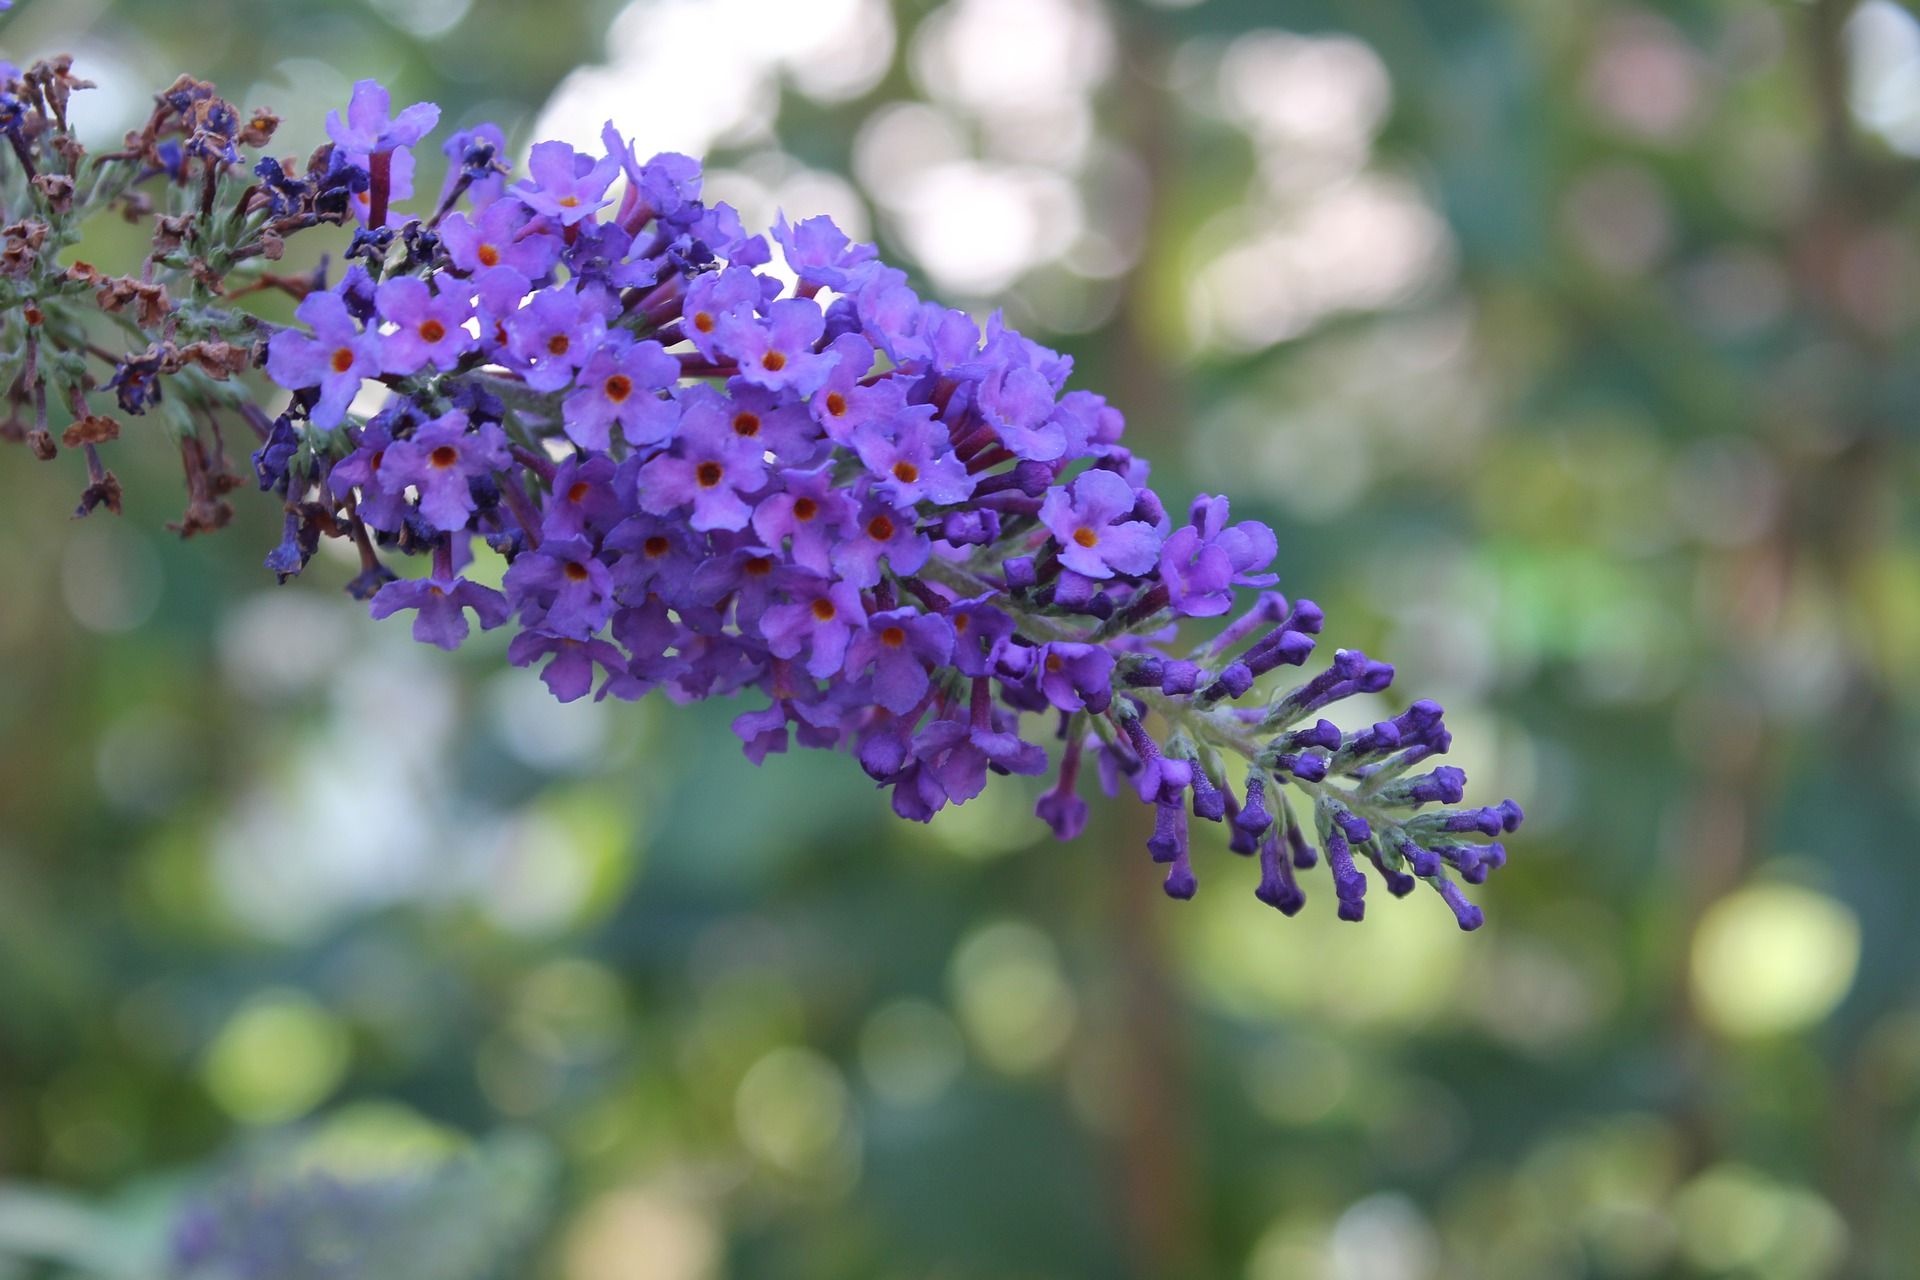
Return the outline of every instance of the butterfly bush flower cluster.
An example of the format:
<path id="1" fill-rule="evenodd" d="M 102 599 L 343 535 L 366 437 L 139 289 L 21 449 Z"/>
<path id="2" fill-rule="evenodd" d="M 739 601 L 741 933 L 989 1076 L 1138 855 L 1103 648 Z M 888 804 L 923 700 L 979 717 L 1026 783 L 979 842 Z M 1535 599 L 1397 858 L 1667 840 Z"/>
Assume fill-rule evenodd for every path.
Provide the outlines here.
<path id="1" fill-rule="evenodd" d="M 1344 729 L 1322 715 L 1345 698 L 1386 690 L 1394 668 L 1353 649 L 1323 650 L 1321 610 L 1275 591 L 1276 534 L 1209 495 L 1169 508 L 1124 440 L 1121 412 L 1071 379 L 1072 361 L 1008 327 L 920 297 L 904 274 L 820 216 L 749 230 L 732 207 L 703 198 L 700 165 L 684 155 L 640 156 L 609 123 L 595 149 L 538 141 L 515 170 L 500 129 L 484 124 L 445 135 L 446 180 L 432 197 L 416 184 L 441 113 L 364 80 L 326 121 L 327 144 L 304 159 L 263 155 L 275 122 L 183 77 L 119 153 L 86 158 L 65 128 L 70 69 L 48 62 L 7 76 L 0 125 L 12 147 L 0 281 L 17 434 L 52 458 L 47 399 L 69 407 L 90 474 L 82 511 L 119 500 L 96 447 L 120 430 L 92 401 L 109 392 L 124 417 L 162 411 L 182 456 L 192 498 L 182 532 L 223 524 L 230 489 L 222 422 L 254 429 L 253 480 L 284 503 L 284 538 L 266 564 L 284 579 L 302 571 L 324 536 L 349 540 L 362 565 L 349 587 L 378 618 L 406 616 L 418 641 L 453 650 L 478 629 L 510 628 L 509 662 L 535 668 L 557 698 L 744 699 L 733 727 L 754 763 L 794 745 L 845 752 L 914 821 L 979 795 L 993 773 L 1044 778 L 1036 814 L 1064 840 L 1084 829 L 1094 788 L 1151 806 L 1149 850 L 1174 898 L 1194 894 L 1193 823 L 1219 824 L 1232 851 L 1256 861 L 1258 898 L 1291 915 L 1323 862 L 1342 918 L 1361 919 L 1373 875 L 1395 896 L 1427 882 L 1468 929 L 1482 919 L 1460 890 L 1500 866 L 1520 808 L 1468 806 L 1439 705 L 1417 700 L 1389 719 Z M 111 207 L 153 222 L 154 248 L 135 276 L 55 263 L 82 210 Z M 285 239 L 325 223 L 346 243 L 342 272 L 276 275 Z M 272 327 L 234 302 L 273 289 L 298 298 L 291 326 Z M 270 418 L 236 379 L 256 362 L 287 395 Z M 129 348 L 119 355 L 89 336 L 104 318 Z"/>

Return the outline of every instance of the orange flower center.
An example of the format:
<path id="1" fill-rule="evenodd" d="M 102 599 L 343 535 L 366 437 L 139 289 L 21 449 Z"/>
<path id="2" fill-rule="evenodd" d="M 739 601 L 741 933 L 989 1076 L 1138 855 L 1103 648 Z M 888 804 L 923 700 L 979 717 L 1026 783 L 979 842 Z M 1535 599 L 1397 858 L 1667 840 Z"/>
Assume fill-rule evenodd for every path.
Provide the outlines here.
<path id="1" fill-rule="evenodd" d="M 701 333 L 711 333 L 715 326 L 714 318 L 710 313 L 703 311 L 695 314 L 693 321 L 694 328 Z"/>
<path id="2" fill-rule="evenodd" d="M 643 552 L 651 558 L 658 558 L 665 555 L 670 549 L 669 539 L 662 535 L 657 534 L 647 538 L 642 545 Z"/>
<path id="3" fill-rule="evenodd" d="M 712 488 L 718 485 L 723 477 L 723 467 L 716 461 L 707 461 L 699 464 L 695 473 L 697 483 L 704 488 Z"/>
<path id="4" fill-rule="evenodd" d="M 886 647 L 897 648 L 905 644 L 906 634 L 903 628 L 897 625 L 885 627 L 880 634 L 880 640 Z"/>
<path id="5" fill-rule="evenodd" d="M 631 380 L 626 375 L 614 374 L 606 379 L 603 388 L 606 398 L 616 404 L 621 403 L 631 395 L 633 389 Z"/>
<path id="6" fill-rule="evenodd" d="M 817 515 L 818 509 L 817 504 L 813 499 L 806 497 L 800 497 L 793 503 L 792 514 L 796 519 L 804 522 L 812 520 Z"/>
<path id="7" fill-rule="evenodd" d="M 837 417 L 844 416 L 847 410 L 848 404 L 845 396 L 839 392 L 831 392 L 826 396 L 825 405 L 828 412 L 831 416 Z"/>
<path id="8" fill-rule="evenodd" d="M 787 357 L 781 352 L 777 350 L 769 350 L 761 358 L 760 362 L 763 368 L 770 372 L 778 372 L 784 368 L 787 362 Z"/>
<path id="9" fill-rule="evenodd" d="M 572 503 L 581 503 L 590 491 L 590 484 L 583 480 L 574 483 L 567 492 L 567 500 Z"/>
<path id="10" fill-rule="evenodd" d="M 903 460 L 896 463 L 891 470 L 894 477 L 903 483 L 911 484 L 917 480 L 919 474 L 916 466 L 910 462 Z"/>
<path id="11" fill-rule="evenodd" d="M 454 466 L 460 457 L 458 451 L 453 445 L 442 445 L 434 448 L 429 456 L 430 464 L 438 469 L 445 469 Z"/>
<path id="12" fill-rule="evenodd" d="M 565 356 L 570 347 L 570 338 L 565 334 L 554 334 L 547 343 L 547 350 L 555 357 Z"/>
<path id="13" fill-rule="evenodd" d="M 895 526 L 891 519 L 884 515 L 874 516 L 867 526 L 867 532 L 872 539 L 883 542 L 891 539 L 895 533 Z"/>
<path id="14" fill-rule="evenodd" d="M 354 353 L 350 348 L 340 347 L 334 352 L 331 358 L 331 366 L 335 372 L 344 374 L 350 370 L 354 362 Z"/>
<path id="15" fill-rule="evenodd" d="M 758 435 L 761 425 L 761 420 L 758 415 L 750 411 L 742 411 L 732 419 L 732 428 L 737 435 L 744 437 L 752 437 Z"/>
<path id="16" fill-rule="evenodd" d="M 476 258 L 484 267 L 492 267 L 498 265 L 501 259 L 501 254 L 497 247 L 489 243 L 483 243 L 476 249 Z"/>
<path id="17" fill-rule="evenodd" d="M 1072 536 L 1073 541 L 1082 548 L 1091 548 L 1097 544 L 1100 536 L 1092 529 L 1085 526 L 1076 530 Z"/>
<path id="18" fill-rule="evenodd" d="M 568 562 L 565 566 L 563 571 L 566 577 L 573 581 L 583 581 L 588 578 L 589 572 L 586 566 L 578 562 Z"/>
<path id="19" fill-rule="evenodd" d="M 767 575 L 772 571 L 773 563 L 769 557 L 753 557 L 746 561 L 743 567 L 745 573 L 751 577 L 762 577 Z"/>
<path id="20" fill-rule="evenodd" d="M 561 198 L 557 203 L 561 206 L 569 208 L 578 207 L 581 203 L 578 197 L 573 195 L 569 195 Z"/>
<path id="21" fill-rule="evenodd" d="M 438 343 L 446 337 L 446 327 L 438 320 L 429 318 L 418 327 L 418 335 L 426 342 L 430 344 Z"/>
<path id="22" fill-rule="evenodd" d="M 833 619 L 838 611 L 831 600 L 821 597 L 814 600 L 811 606 L 811 612 L 816 619 L 823 622 Z"/>

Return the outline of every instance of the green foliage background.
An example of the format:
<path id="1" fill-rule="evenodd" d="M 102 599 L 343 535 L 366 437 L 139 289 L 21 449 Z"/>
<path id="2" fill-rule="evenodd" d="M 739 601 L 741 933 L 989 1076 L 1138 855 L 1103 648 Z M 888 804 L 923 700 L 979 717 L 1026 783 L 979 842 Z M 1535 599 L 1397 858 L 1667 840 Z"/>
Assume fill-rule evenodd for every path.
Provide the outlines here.
<path id="1" fill-rule="evenodd" d="M 1014 782 L 923 830 L 900 823 L 843 758 L 741 760 L 722 708 L 552 706 L 490 636 L 448 659 L 368 621 L 338 590 L 353 568 L 326 558 L 284 589 L 259 567 L 279 515 L 245 493 L 234 529 L 182 544 L 163 531 L 180 498 L 164 444 L 132 425 L 109 460 L 128 485 L 126 515 L 70 522 L 79 464 L 0 459 L 0 1276 L 1191 1277 L 1911 1276 L 1920 1270 L 1919 986 L 1920 564 L 1913 359 L 1920 308 L 1920 171 L 1873 98 L 1920 80 L 1920 64 L 1883 66 L 1900 10 L 1843 3 L 1207 0 L 1184 7 L 1086 0 L 1068 6 L 1108 41 L 1086 99 L 1092 161 L 1061 168 L 1089 229 L 1130 248 L 1098 270 L 1040 261 L 994 295 L 1121 405 L 1165 495 L 1219 490 L 1281 530 L 1283 587 L 1326 606 L 1331 639 L 1399 662 L 1401 689 L 1446 700 L 1479 795 L 1519 795 L 1533 814 L 1469 939 L 1435 901 L 1381 902 L 1360 928 L 1335 923 L 1325 891 L 1291 922 L 1254 903 L 1251 874 L 1218 844 L 1201 851 L 1196 902 L 1162 902 L 1131 805 L 1104 805 L 1086 838 L 1053 845 Z M 519 145 L 571 69 L 604 61 L 620 4 L 460 0 L 25 0 L 0 33 L 14 59 L 67 48 L 133 100 L 188 70 L 252 105 L 330 105 L 361 74 L 441 103 L 451 124 L 498 117 Z M 1316 156 L 1216 109 L 1226 58 L 1277 32 L 1365 51 L 1392 89 L 1354 173 L 1392 174 L 1436 234 L 1421 268 L 1374 296 L 1350 288 L 1411 232 L 1333 219 L 1290 270 L 1233 297 L 1295 309 L 1282 329 L 1225 342 L 1203 294 L 1231 240 L 1290 223 Z M 737 174 L 839 174 L 870 208 L 886 255 L 919 268 L 910 220 L 856 178 L 858 138 L 881 109 L 941 96 L 942 5 L 896 0 L 886 69 L 850 99 L 785 90 L 759 135 L 722 139 L 711 160 Z M 630 85 L 621 119 L 688 109 L 644 82 Z M 679 52 L 696 62 L 758 35 L 720 25 Z M 317 141 L 319 119 L 288 115 L 289 151 Z M 183 1270 L 179 1240 L 219 1261 Z M 997 29 L 1013 54 L 1033 17 Z M 97 261 L 140 251 L 104 234 Z"/>

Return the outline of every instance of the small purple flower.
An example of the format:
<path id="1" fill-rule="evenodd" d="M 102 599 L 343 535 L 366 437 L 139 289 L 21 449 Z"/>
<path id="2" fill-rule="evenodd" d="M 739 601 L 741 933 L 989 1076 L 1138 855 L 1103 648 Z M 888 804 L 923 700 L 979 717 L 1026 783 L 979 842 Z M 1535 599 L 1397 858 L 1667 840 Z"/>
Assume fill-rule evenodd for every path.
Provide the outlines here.
<path id="1" fill-rule="evenodd" d="M 1160 573 L 1176 612 L 1193 617 L 1215 617 L 1231 609 L 1235 586 L 1266 587 L 1278 581 L 1277 574 L 1258 572 L 1270 564 L 1278 549 L 1273 529 L 1256 520 L 1227 525 L 1228 499 L 1200 495 L 1191 506 L 1190 524 L 1174 531 L 1165 541 L 1160 554 Z"/>
<path id="2" fill-rule="evenodd" d="M 1136 575 L 1152 570 L 1163 538 L 1148 522 L 1125 519 L 1134 509 L 1139 497 L 1125 479 L 1110 471 L 1097 469 L 1083 473 L 1069 486 L 1049 490 L 1038 517 L 1058 543 L 1061 563 L 1069 570 L 1089 579 L 1105 580 L 1117 573 Z"/>
<path id="3" fill-rule="evenodd" d="M 569 438 L 583 448 L 608 449 L 611 441 L 610 428 L 617 421 L 629 446 L 646 447 L 664 443 L 672 436 L 679 417 L 678 403 L 657 393 L 677 385 L 681 366 L 659 343 L 651 340 L 635 342 L 622 331 L 616 331 L 592 355 L 578 373 L 579 389 L 568 395 L 563 406 L 563 425 Z"/>
<path id="4" fill-rule="evenodd" d="M 337 110 L 329 111 L 326 120 L 326 130 L 336 147 L 344 152 L 365 155 L 417 144 L 439 122 L 439 106 L 430 102 L 416 103 L 402 110 L 397 116 L 391 114 L 389 91 L 373 79 L 363 79 L 354 84 L 345 122 Z"/>
<path id="5" fill-rule="evenodd" d="M 758 502 L 751 519 L 755 532 L 768 546 L 778 548 L 790 538 L 789 556 L 794 563 L 822 576 L 830 572 L 831 550 L 842 529 L 857 516 L 857 504 L 844 492 L 833 487 L 831 464 L 810 471 L 787 470 L 780 473 L 781 487 Z"/>
<path id="6" fill-rule="evenodd" d="M 565 286 L 538 291 L 528 304 L 504 320 L 508 350 L 522 368 L 527 385 L 534 390 L 552 392 L 565 387 L 575 380 L 576 372 L 591 356 L 607 331 L 601 296 Z"/>
<path id="7" fill-rule="evenodd" d="M 515 185 L 511 192 L 533 210 L 558 221 L 562 225 L 572 227 L 612 201 L 606 192 L 620 170 L 619 157 L 605 156 L 597 160 L 558 140 L 534 144 L 527 161 L 530 178 Z"/>
<path id="8" fill-rule="evenodd" d="M 772 234 L 782 248 L 785 259 L 802 282 L 817 287 L 827 287 L 843 293 L 857 288 L 863 273 L 860 269 L 875 259 L 877 250 L 871 244 L 855 244 L 826 216 L 810 217 L 790 226 L 783 212 L 777 214 Z"/>
<path id="9" fill-rule="evenodd" d="M 1060 710 L 1069 711 L 1087 710 L 1097 714 L 1105 711 L 1111 702 L 1114 659 L 1110 651 L 1100 645 L 1072 642 L 1054 642 L 1045 646 L 1036 662 L 1038 682 L 1049 703 Z"/>
<path id="10" fill-rule="evenodd" d="M 719 361 L 724 357 L 718 344 L 718 333 L 722 322 L 734 317 L 751 318 L 762 303 L 768 301 L 765 281 L 747 267 L 731 266 L 721 271 L 704 273 L 694 278 L 688 286 L 682 309 L 682 326 L 686 336 L 708 361 Z"/>
<path id="11" fill-rule="evenodd" d="M 544 540 L 538 549 L 521 552 L 508 569 L 503 584 L 525 623 L 565 636 L 586 639 L 607 622 L 613 610 L 613 574 L 594 556 L 592 545 L 579 537 Z"/>
<path id="12" fill-rule="evenodd" d="M 391 533 L 400 531 L 407 509 L 404 480 L 396 480 L 384 470 L 386 453 L 392 442 L 386 426 L 377 418 L 361 431 L 355 450 L 334 465 L 329 474 L 329 486 L 338 494 L 357 488 L 360 495 L 356 511 L 369 527 Z"/>
<path id="13" fill-rule="evenodd" d="M 362 331 L 338 293 L 323 291 L 309 294 L 296 309 L 295 316 L 314 331 L 311 337 L 289 329 L 275 334 L 269 342 L 267 369 L 272 380 L 288 390 L 319 389 L 320 395 L 310 414 L 314 425 L 327 430 L 340 423 L 364 379 L 380 374 L 381 344 L 378 335 Z"/>
<path id="14" fill-rule="evenodd" d="M 544 539 L 587 537 L 595 538 L 611 530 L 625 516 L 625 508 L 615 489 L 616 468 L 611 459 L 602 455 L 576 455 L 562 463 L 554 475 L 542 514 L 541 533 Z"/>
<path id="15" fill-rule="evenodd" d="M 787 298 L 769 304 L 764 321 L 736 310 L 720 317 L 717 323 L 717 348 L 737 362 L 743 379 L 772 391 L 790 391 L 805 398 L 825 383 L 836 357 L 813 350 L 824 331 L 824 318 L 817 304 L 806 298 Z"/>
<path id="16" fill-rule="evenodd" d="M 925 564 L 931 552 L 931 541 L 919 531 L 911 513 L 904 513 L 880 501 L 870 500 L 862 506 L 851 534 L 833 548 L 832 559 L 835 572 L 858 587 L 872 587 L 880 581 L 882 560 L 897 574 L 913 574 Z"/>
<path id="17" fill-rule="evenodd" d="M 846 654 L 846 672 L 857 677 L 872 667 L 874 700 L 896 714 L 906 714 L 926 693 L 930 684 L 928 667 L 946 664 L 952 652 L 955 637 L 952 625 L 942 614 L 924 614 L 908 607 L 870 615 L 867 628 L 854 636 Z"/>
<path id="18" fill-rule="evenodd" d="M 516 201 L 495 201 L 471 219 L 459 212 L 444 218 L 438 231 L 456 268 L 475 274 L 501 266 L 511 267 L 531 281 L 540 279 L 558 263 L 563 244 L 556 236 L 528 229 L 528 211 Z"/>
<path id="19" fill-rule="evenodd" d="M 381 587 L 368 606 L 373 619 L 380 620 L 402 610 L 417 610 L 412 630 L 415 640 L 449 650 L 457 649 L 470 632 L 464 609 L 472 609 L 483 629 L 490 629 L 506 621 L 511 612 L 505 595 L 457 576 L 449 579 L 436 576 L 427 578 L 395 580 Z"/>
<path id="20" fill-rule="evenodd" d="M 474 341 L 466 326 L 473 312 L 471 299 L 460 292 L 435 294 L 424 281 L 412 276 L 395 276 L 380 282 L 376 292 L 376 308 L 381 318 L 395 326 L 394 332 L 381 335 L 383 367 L 389 372 L 410 376 L 429 363 L 441 371 L 453 370 Z"/>
<path id="21" fill-rule="evenodd" d="M 855 414 L 855 403 L 878 389 L 860 386 L 873 364 L 874 346 L 858 333 L 842 333 L 827 346 L 827 353 L 836 359 L 825 381 L 809 399 L 809 411 L 831 441 L 846 444 L 857 426 L 877 415 Z M 905 403 L 904 392 L 896 392 L 900 405 Z M 888 383 L 880 383 L 879 387 L 890 387 Z"/>
<path id="22" fill-rule="evenodd" d="M 601 690 L 602 697 L 614 683 L 628 677 L 626 657 L 611 642 L 599 639 L 576 639 L 538 630 L 524 630 L 514 637 L 508 648 L 508 660 L 513 666 L 526 667 L 551 653 L 552 659 L 541 673 L 541 678 L 558 701 L 573 702 L 591 691 L 596 664 L 607 671 L 608 677 Z"/>
<path id="23" fill-rule="evenodd" d="M 764 390 L 736 376 L 727 382 L 727 393 L 735 407 L 732 426 L 737 435 L 755 440 L 780 463 L 789 467 L 811 465 L 822 451 L 823 437 L 806 410 L 789 397 Z"/>
<path id="24" fill-rule="evenodd" d="M 456 410 L 423 425 L 408 439 L 394 442 L 386 450 L 382 470 L 383 482 L 389 486 L 411 484 L 418 490 L 421 515 L 439 531 L 450 532 L 463 528 L 476 507 L 468 482 L 504 468 L 509 460 L 506 438 L 498 426 L 486 422 L 470 432 L 467 414 Z"/>
<path id="25" fill-rule="evenodd" d="M 1054 419 L 1055 393 L 1053 386 L 1039 373 L 1029 368 L 1000 366 L 979 386 L 978 403 L 983 415 L 1007 449 L 1020 458 L 1038 461 L 1053 461 L 1067 455 L 1067 434 Z"/>
<path id="26" fill-rule="evenodd" d="M 681 520 L 664 520 L 648 515 L 634 515 L 621 522 L 605 539 L 605 548 L 621 552 L 621 558 L 614 566 L 618 599 L 628 603 L 639 603 L 655 593 L 675 605 L 687 601 L 691 580 L 705 554 L 704 539 L 696 539 Z"/>
<path id="27" fill-rule="evenodd" d="M 858 590 L 849 583 L 808 577 L 796 580 L 788 587 L 789 602 L 769 607 L 761 617 L 760 628 L 770 650 L 777 658 L 796 658 L 804 649 L 810 653 L 804 669 L 817 678 L 826 679 L 842 671 L 850 637 L 854 630 L 866 626 L 866 613 Z"/>
<path id="28" fill-rule="evenodd" d="M 945 506 L 963 501 L 974 491 L 975 481 L 960 458 L 953 453 L 947 430 L 933 419 L 932 405 L 921 405 L 894 419 L 890 435 L 876 424 L 867 424 L 853 434 L 852 445 L 874 479 L 874 490 L 904 509 L 925 500 Z"/>
<path id="29" fill-rule="evenodd" d="M 732 405 L 723 397 L 704 385 L 687 388 L 681 395 L 681 430 L 673 453 L 660 455 L 642 466 L 638 475 L 640 505 L 647 511 L 661 516 L 692 506 L 691 527 L 701 531 L 717 529 L 738 530 L 748 525 L 752 509 L 744 497 L 763 486 L 767 477 L 762 452 L 754 440 L 734 432 Z"/>

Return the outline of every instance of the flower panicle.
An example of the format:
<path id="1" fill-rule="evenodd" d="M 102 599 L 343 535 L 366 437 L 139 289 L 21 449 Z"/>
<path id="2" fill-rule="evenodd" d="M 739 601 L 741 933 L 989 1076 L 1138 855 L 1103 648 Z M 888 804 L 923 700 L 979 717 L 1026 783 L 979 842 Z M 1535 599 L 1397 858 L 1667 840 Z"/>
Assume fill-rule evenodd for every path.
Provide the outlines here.
<path id="1" fill-rule="evenodd" d="M 285 535 L 266 563 L 283 580 L 300 572 L 324 536 L 349 540 L 363 567 L 348 588 L 379 618 L 407 612 L 418 640 L 452 650 L 479 628 L 513 627 L 508 661 L 534 667 L 557 698 L 761 696 L 732 726 L 753 761 L 799 746 L 845 751 L 915 821 L 980 794 L 990 773 L 1051 777 L 1035 812 L 1062 839 L 1084 830 L 1086 764 L 1109 796 L 1129 790 L 1154 811 L 1148 850 L 1176 899 L 1197 892 L 1192 823 L 1219 824 L 1233 853 L 1258 859 L 1257 897 L 1289 915 L 1305 903 L 1307 874 L 1325 864 L 1341 919 L 1362 919 L 1373 874 L 1397 897 L 1426 881 L 1469 930 L 1482 916 L 1461 892 L 1502 864 L 1519 806 L 1469 807 L 1440 706 L 1425 700 L 1374 724 L 1343 730 L 1321 712 L 1392 684 L 1393 666 L 1344 648 L 1312 670 L 1325 620 L 1318 606 L 1277 591 L 1278 536 L 1210 494 L 1170 511 L 1125 443 L 1123 415 L 1096 392 L 1068 387 L 1073 361 L 1014 330 L 920 297 L 904 274 L 821 216 L 750 232 L 729 205 L 705 199 L 699 163 L 672 153 L 643 160 L 609 122 L 599 152 L 538 141 L 519 175 L 494 125 L 458 130 L 443 146 L 448 175 L 432 205 L 413 211 L 414 153 L 440 121 L 430 102 L 395 110 L 385 87 L 363 80 L 312 157 L 242 159 L 272 136 L 271 113 L 241 115 L 205 84 L 182 76 L 120 152 L 83 166 L 65 132 L 64 67 L 7 74 L 0 123 L 19 160 L 0 190 L 41 229 L 6 228 L 0 294 L 33 301 L 43 319 L 4 329 L 14 405 L 37 402 L 42 439 L 49 383 L 89 422 L 88 392 L 102 380 L 127 416 L 170 408 L 204 528 L 224 522 L 223 418 L 240 417 L 258 436 L 253 478 L 284 502 Z M 152 217 L 156 245 L 137 278 L 55 272 L 46 244 L 71 243 L 78 215 L 41 178 L 72 178 L 82 212 L 108 207 Z M 283 278 L 270 270 L 287 235 L 323 225 L 353 229 L 340 277 Z M 73 340 L 85 303 L 112 318 L 145 308 L 137 332 L 167 334 L 119 356 Z M 274 330 L 232 302 L 266 287 L 297 296 L 296 325 Z M 290 399 L 270 418 L 231 379 L 256 362 Z M 466 576 L 482 553 L 507 560 L 499 590 Z M 1189 620 L 1217 627 L 1197 648 L 1177 647 Z M 388 563 L 411 556 L 429 567 L 402 577 Z M 110 378 L 85 374 L 86 358 L 109 360 Z"/>

